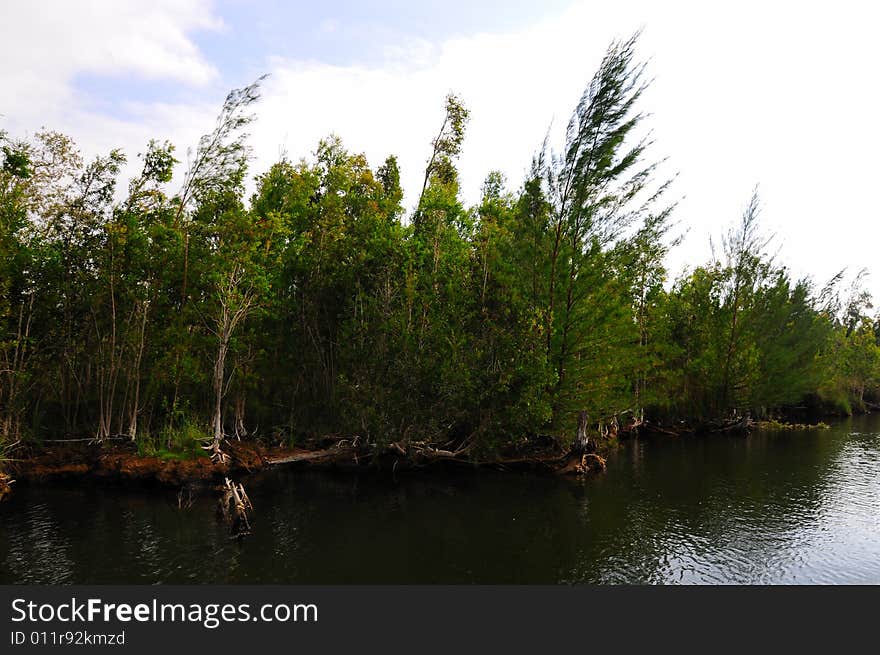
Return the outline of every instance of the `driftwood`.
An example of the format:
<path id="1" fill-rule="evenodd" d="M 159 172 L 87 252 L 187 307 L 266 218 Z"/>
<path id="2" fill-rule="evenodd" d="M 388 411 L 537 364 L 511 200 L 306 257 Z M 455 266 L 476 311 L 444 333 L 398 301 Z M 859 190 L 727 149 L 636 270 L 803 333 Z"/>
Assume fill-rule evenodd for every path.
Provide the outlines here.
<path id="1" fill-rule="evenodd" d="M 227 477 L 221 489 L 221 496 L 219 502 L 218 511 L 221 518 L 229 527 L 232 536 L 242 536 L 251 533 L 249 512 L 253 511 L 253 506 L 244 489 L 242 484 L 233 482 Z"/>
<path id="2" fill-rule="evenodd" d="M 270 457 L 266 462 L 270 465 L 276 465 L 291 464 L 315 460 L 319 460 L 331 457 L 335 454 L 344 450 L 335 446 L 331 448 L 320 450 L 295 452 L 274 457 Z"/>
<path id="3" fill-rule="evenodd" d="M 516 453 L 484 460 L 472 457 L 473 441 L 456 444 L 436 444 L 426 440 L 415 441 L 404 438 L 383 446 L 366 443 L 359 437 L 337 440 L 333 446 L 318 450 L 300 450 L 268 457 L 264 463 L 270 466 L 300 464 L 323 468 L 364 468 L 370 466 L 380 469 L 390 468 L 392 472 L 426 468 L 436 465 L 450 465 L 471 468 L 492 468 L 502 470 L 526 470 L 549 473 L 582 473 L 604 470 L 606 461 L 596 453 L 597 441 L 589 430 L 586 414 L 581 416 L 580 439 L 567 450 L 562 450 L 560 444 L 553 442 L 549 447 L 544 447 L 520 454 Z M 616 434 L 620 429 L 619 422 L 611 420 L 606 427 L 600 425 L 600 434 Z M 585 452 L 579 450 L 579 443 L 589 450 Z"/>
<path id="4" fill-rule="evenodd" d="M 823 422 L 814 424 L 792 423 L 785 423 L 773 420 L 767 421 L 759 421 L 754 423 L 754 427 L 762 430 L 771 431 L 804 431 L 825 430 L 830 429 L 831 426 Z"/>
<path id="5" fill-rule="evenodd" d="M 416 460 L 453 459 L 459 458 L 467 453 L 471 448 L 470 444 L 466 443 L 454 450 L 434 446 L 426 441 L 418 441 L 406 442 L 402 440 L 388 445 L 387 450 L 390 453 L 412 458 Z"/>
<path id="6" fill-rule="evenodd" d="M 690 428 L 683 430 L 678 430 L 666 427 L 647 421 L 638 426 L 638 434 L 649 434 L 653 433 L 662 434 L 670 436 L 680 436 L 685 432 L 690 432 Z"/>
<path id="7" fill-rule="evenodd" d="M 707 421 L 695 424 L 680 423 L 674 426 L 665 426 L 648 421 L 642 422 L 638 428 L 639 434 L 662 434 L 670 436 L 679 436 L 691 434 L 718 433 L 737 433 L 746 434 L 758 425 L 748 416 L 722 420 Z"/>
<path id="8" fill-rule="evenodd" d="M 511 451 L 505 456 L 483 460 L 472 456 L 474 441 L 437 443 L 427 440 L 413 440 L 406 437 L 384 445 L 373 444 L 358 436 L 347 439 L 337 439 L 331 447 L 318 450 L 300 450 L 268 457 L 265 462 L 268 466 L 300 464 L 328 468 L 363 468 L 369 466 L 392 471 L 422 469 L 437 465 L 463 466 L 469 468 L 493 468 L 501 470 L 528 470 L 549 473 L 567 473 L 582 474 L 606 469 L 605 459 L 597 453 L 598 435 L 608 438 L 615 437 L 622 429 L 618 419 L 613 417 L 605 423 L 600 423 L 598 429 L 591 429 L 588 414 L 580 411 L 578 430 L 574 443 L 566 450 L 554 439 L 541 441 L 540 447 L 534 446 L 531 450 L 520 452 Z"/>

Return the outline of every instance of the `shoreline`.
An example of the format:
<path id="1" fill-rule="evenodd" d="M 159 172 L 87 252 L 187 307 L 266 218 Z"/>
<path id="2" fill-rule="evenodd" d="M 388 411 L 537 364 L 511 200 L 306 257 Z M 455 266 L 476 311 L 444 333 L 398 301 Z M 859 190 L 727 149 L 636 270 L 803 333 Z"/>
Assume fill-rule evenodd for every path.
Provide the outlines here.
<path id="1" fill-rule="evenodd" d="M 746 435 L 755 430 L 828 429 L 826 422 L 810 424 L 739 420 L 673 427 L 650 424 L 627 426 L 609 440 L 592 446 L 587 453 L 578 453 L 551 440 L 532 439 L 524 447 L 487 459 L 472 458 L 465 450 L 449 451 L 422 444 L 402 445 L 395 442 L 379 449 L 342 440 L 328 447 L 310 446 L 295 447 L 269 446 L 253 441 L 227 440 L 224 448 L 229 457 L 228 463 L 215 463 L 207 456 L 185 458 L 138 455 L 131 442 L 97 444 L 88 440 L 64 440 L 44 442 L 22 457 L 9 459 L 0 475 L 0 500 L 14 492 L 14 484 L 36 484 L 85 479 L 108 482 L 144 484 L 170 488 L 201 485 L 207 487 L 221 486 L 227 478 L 236 478 L 280 466 L 296 467 L 332 471 L 367 471 L 392 473 L 445 468 L 492 469 L 502 471 L 527 471 L 556 475 L 591 475 L 602 471 L 606 468 L 605 457 L 618 441 L 626 438 L 683 437 L 715 434 Z"/>
<path id="2" fill-rule="evenodd" d="M 223 495 L 207 485 L 188 488 L 81 480 L 23 484 L 0 509 L 0 521 L 9 532 L 2 555 L 16 581 L 96 584 L 126 581 L 147 584 L 258 584 L 271 581 L 295 584 L 393 581 L 399 583 L 433 582 L 536 583 L 585 584 L 680 580 L 693 572 L 737 582 L 759 581 L 798 582 L 788 572 L 850 582 L 857 563 L 875 572 L 870 535 L 877 508 L 859 491 L 876 479 L 880 413 L 832 423 L 831 431 L 786 433 L 754 432 L 749 437 L 709 434 L 687 439 L 649 438 L 622 440 L 609 457 L 607 474 L 587 478 L 495 469 L 435 468 L 390 475 L 388 470 L 331 471 L 281 465 L 240 477 L 254 508 L 249 517 L 251 531 L 242 539 L 225 525 L 218 507 Z M 792 571 L 775 566 L 780 559 L 765 560 L 765 533 L 791 547 L 784 555 L 796 566 L 802 539 L 784 539 L 794 529 L 813 540 L 810 560 Z M 693 553 L 696 558 L 669 569 L 657 549 Z M 859 523 L 870 532 L 851 533 L 836 519 L 848 510 L 858 511 Z M 849 493 L 816 495 L 827 488 L 829 472 Z M 748 542 L 731 525 L 749 525 Z M 743 559 L 724 555 L 741 553 L 745 543 L 753 557 Z M 817 535 L 812 517 L 821 519 L 826 529 Z M 826 536 L 834 542 L 833 558 L 828 559 Z M 50 550 L 35 535 L 52 539 Z M 754 512 L 765 501 L 768 512 Z M 830 563 L 820 571 L 810 564 Z M 501 560 L 485 560 L 496 551 Z M 835 565 L 846 560 L 850 568 Z"/>
<path id="3" fill-rule="evenodd" d="M 558 447 L 538 447 L 513 455 L 482 460 L 466 458 L 460 453 L 424 447 L 407 452 L 396 443 L 378 451 L 370 446 L 335 445 L 324 448 L 294 447 L 271 447 L 244 441 L 228 441 L 223 448 L 229 457 L 228 463 L 213 462 L 208 455 L 185 459 L 143 456 L 133 452 L 130 445 L 103 445 L 86 442 L 75 445 L 60 441 L 37 448 L 28 456 L 9 460 L 5 468 L 16 484 L 42 484 L 60 481 L 90 480 L 117 483 L 131 483 L 170 488 L 193 486 L 213 487 L 222 485 L 227 478 L 233 479 L 281 466 L 330 471 L 392 473 L 445 468 L 493 469 L 503 471 L 531 471 L 550 474 L 589 474 L 605 469 L 604 450 L 580 454 Z M 6 495 L 11 494 L 15 487 L 6 486 Z"/>
<path id="4" fill-rule="evenodd" d="M 824 423 L 806 424 L 759 422 L 739 418 L 726 422 L 705 423 L 695 427 L 680 424 L 674 429 L 648 423 L 628 425 L 601 440 L 590 438 L 580 452 L 547 436 L 524 440 L 515 447 L 486 459 L 478 459 L 465 444 L 454 451 L 433 447 L 425 442 L 392 443 L 381 446 L 360 443 L 358 439 L 336 441 L 327 447 L 327 440 L 312 442 L 310 447 L 269 447 L 256 441 L 227 441 L 222 448 L 226 456 L 222 462 L 216 462 L 206 455 L 185 457 L 178 453 L 148 456 L 139 454 L 134 443 L 124 438 L 97 443 L 88 439 L 75 439 L 25 446 L 24 457 L 6 460 L 4 470 L 0 474 L 0 502 L 9 499 L 18 485 L 62 485 L 86 481 L 93 484 L 142 489 L 154 495 L 176 490 L 178 506 L 182 509 L 191 506 L 194 496 L 216 495 L 218 520 L 227 525 L 231 536 L 242 537 L 250 534 L 253 508 L 244 483 L 250 484 L 250 476 L 279 467 L 295 467 L 332 473 L 381 475 L 393 478 L 398 473 L 468 471 L 526 472 L 538 475 L 574 479 L 589 479 L 606 470 L 606 457 L 624 440 L 643 438 L 674 439 L 685 436 L 723 436 L 736 439 L 746 438 L 754 431 L 824 430 L 831 427 Z"/>

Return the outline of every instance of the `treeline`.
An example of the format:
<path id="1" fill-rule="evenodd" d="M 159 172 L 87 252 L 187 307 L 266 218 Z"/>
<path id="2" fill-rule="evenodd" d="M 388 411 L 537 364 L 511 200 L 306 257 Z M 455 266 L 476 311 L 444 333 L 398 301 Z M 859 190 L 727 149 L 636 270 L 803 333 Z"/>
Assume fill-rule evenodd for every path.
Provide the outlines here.
<path id="1" fill-rule="evenodd" d="M 140 158 L 141 174 L 118 189 L 125 156 L 119 150 L 85 163 L 69 137 L 45 131 L 26 143 L 3 134 L 0 203 L 0 437 L 7 442 L 63 435 L 105 438 L 123 435 L 155 449 L 196 449 L 207 439 L 214 456 L 222 459 L 224 438 L 252 436 L 291 440 L 323 434 L 380 443 L 414 440 L 491 450 L 537 434 L 573 438 L 581 415 L 596 429 L 624 420 L 705 420 L 739 414 L 765 415 L 794 404 L 854 411 L 878 402 L 880 383 L 880 321 L 869 318 L 870 300 L 858 285 L 841 292 L 840 276 L 819 291 L 773 262 L 759 227 L 757 197 L 749 203 L 741 222 L 723 237 L 719 254 L 667 286 L 666 255 L 675 242 L 668 180 L 660 179 L 650 142 L 636 137 L 644 119 L 637 106 L 646 83 L 631 40 L 613 43 L 571 117 L 560 154 L 545 146 L 534 158 L 524 185 L 511 192 L 501 174 L 489 173 L 478 206 L 466 207 L 460 198 L 457 168 L 469 114 L 457 96 L 447 97 L 445 119 L 429 149 L 423 187 L 414 211 L 406 213 L 394 156 L 375 168 L 333 137 L 321 142 L 311 160 L 282 160 L 256 178 L 256 193 L 245 199 L 249 154 L 246 131 L 260 83 L 230 93 L 213 130 L 189 153 L 187 169 L 176 192 L 168 190 L 178 161 L 170 143 L 151 142 Z"/>

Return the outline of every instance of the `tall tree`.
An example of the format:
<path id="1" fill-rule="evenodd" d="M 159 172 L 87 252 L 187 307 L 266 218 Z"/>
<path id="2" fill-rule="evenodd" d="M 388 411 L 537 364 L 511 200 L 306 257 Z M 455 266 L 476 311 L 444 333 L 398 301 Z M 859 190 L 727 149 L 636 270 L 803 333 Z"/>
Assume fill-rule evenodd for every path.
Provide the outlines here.
<path id="1" fill-rule="evenodd" d="M 626 402 L 605 383 L 613 383 L 614 350 L 633 338 L 624 332 L 630 305 L 621 281 L 613 273 L 613 260 L 622 253 L 611 246 L 632 222 L 652 209 L 666 185 L 651 189 L 657 164 L 643 162 L 649 142 L 642 140 L 630 143 L 643 116 L 635 107 L 647 85 L 643 80 L 644 65 L 635 62 L 636 35 L 625 41 L 612 43 L 599 68 L 581 98 L 568 125 L 564 153 L 558 157 L 540 156 L 537 160 L 541 166 L 550 208 L 550 243 L 546 306 L 546 334 L 548 358 L 556 370 L 554 420 L 565 425 L 572 410 L 611 414 L 625 409 Z"/>

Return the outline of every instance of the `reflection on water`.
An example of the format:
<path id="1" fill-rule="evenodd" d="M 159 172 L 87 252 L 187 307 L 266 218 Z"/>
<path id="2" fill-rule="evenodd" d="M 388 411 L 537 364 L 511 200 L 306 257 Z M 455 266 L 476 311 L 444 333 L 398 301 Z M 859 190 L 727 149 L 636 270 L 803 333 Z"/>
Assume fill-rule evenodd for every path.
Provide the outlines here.
<path id="1" fill-rule="evenodd" d="M 22 486 L 0 509 L 0 582 L 31 583 L 471 583 L 880 583 L 880 415 L 837 424 L 831 431 L 627 442 L 611 458 L 608 473 L 589 481 L 494 473 L 404 476 L 391 480 L 278 470 L 248 480 L 248 491 L 256 507 L 254 534 L 244 540 L 232 540 L 215 520 L 213 499 L 200 497 L 190 509 L 179 510 L 174 492 L 145 492 L 96 485 L 88 487 Z"/>

